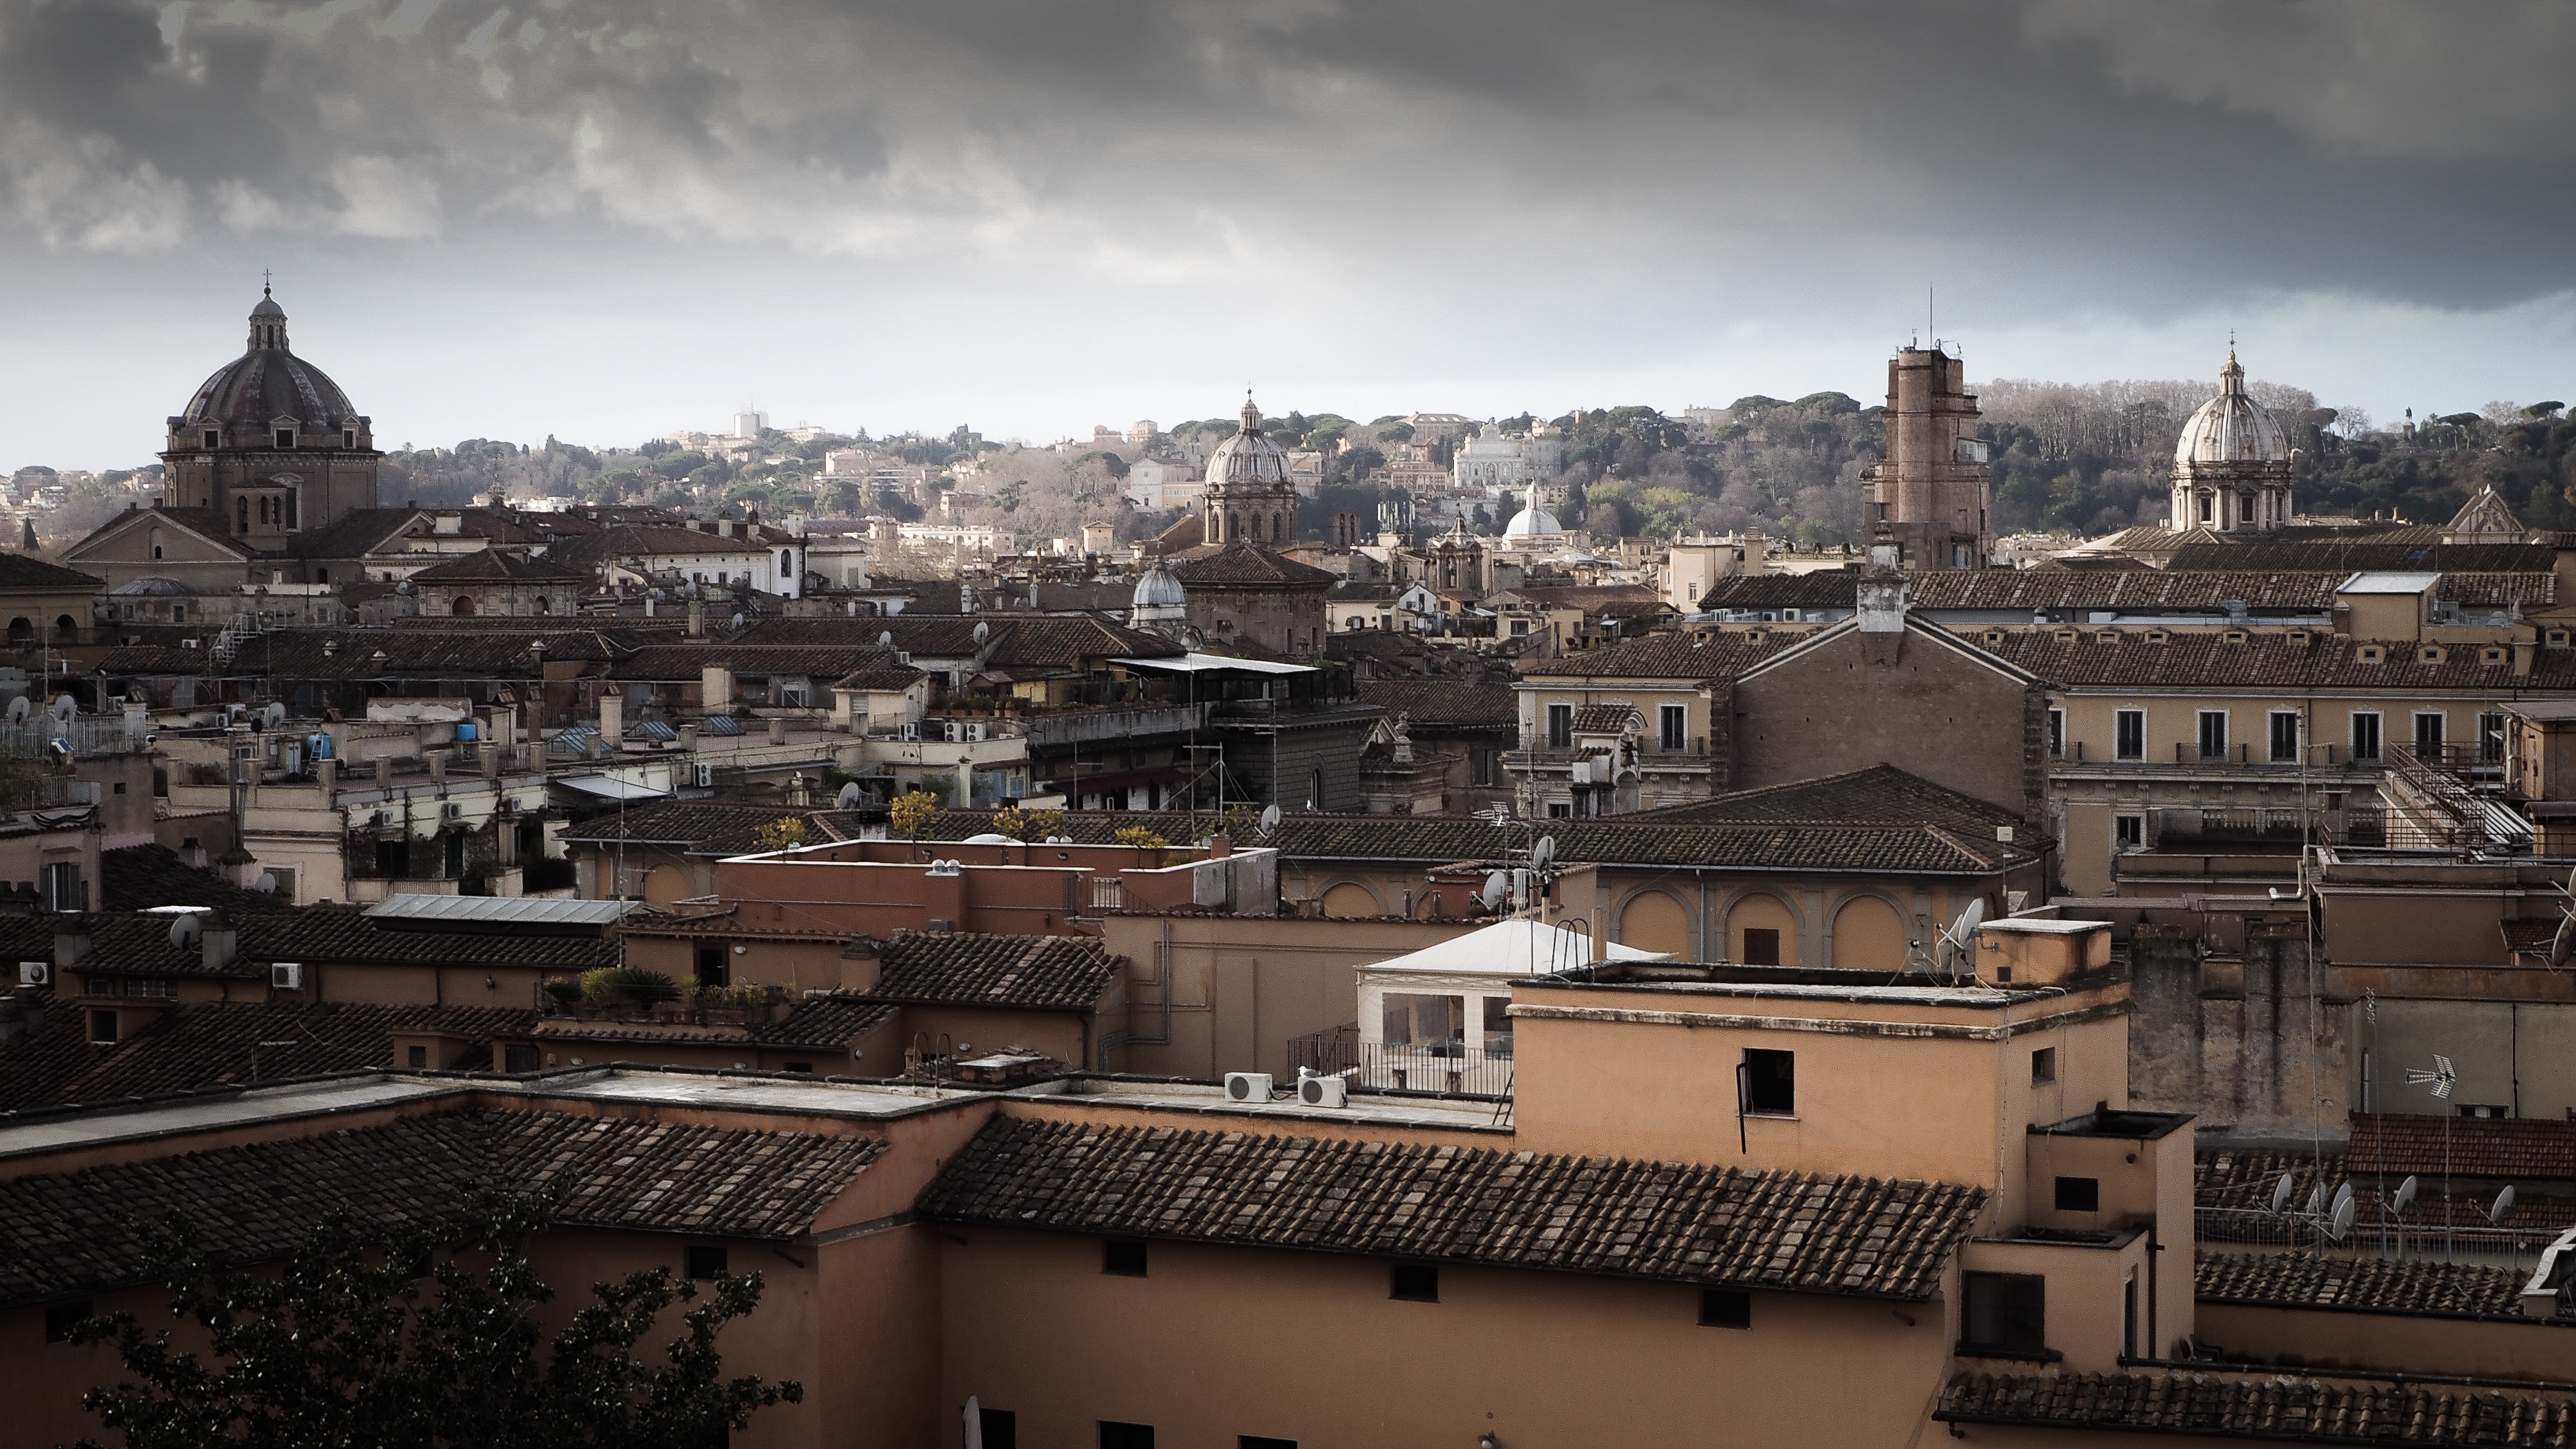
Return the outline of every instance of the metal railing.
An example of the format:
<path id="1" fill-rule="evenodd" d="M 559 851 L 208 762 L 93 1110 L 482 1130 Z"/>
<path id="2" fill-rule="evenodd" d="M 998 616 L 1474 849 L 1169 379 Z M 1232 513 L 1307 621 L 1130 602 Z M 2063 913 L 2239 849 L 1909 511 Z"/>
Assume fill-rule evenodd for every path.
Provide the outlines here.
<path id="1" fill-rule="evenodd" d="M 1120 911 L 1123 907 L 1123 879 L 1114 875 L 1095 875 L 1090 877 L 1090 914 L 1097 915 L 1102 913 Z"/>
<path id="2" fill-rule="evenodd" d="M 1288 1046 L 1289 1067 L 1324 1075 L 1350 1073 L 1356 1086 L 1382 1090 L 1417 1091 L 1503 1097 L 1511 1095 L 1512 1059 L 1507 1043 L 1501 1050 L 1476 1047 L 1464 1042 L 1390 1046 L 1362 1041 L 1357 1025 L 1345 1025 L 1290 1039 Z"/>
<path id="3" fill-rule="evenodd" d="M 2423 1207 L 2405 1219 L 2358 1222 L 2341 1242 L 2320 1242 L 2317 1222 L 2299 1213 L 2203 1206 L 2195 1209 L 2195 1236 L 2201 1244 L 2301 1252 L 2320 1250 L 2328 1256 L 2406 1261 L 2453 1262 L 2528 1272 L 2560 1234 L 2558 1229 L 2498 1227 L 2460 1222 L 2446 1228 L 2440 1221 L 2423 1221 Z M 2475 1221 L 2476 1206 L 2461 1199 L 2454 1211 Z"/>

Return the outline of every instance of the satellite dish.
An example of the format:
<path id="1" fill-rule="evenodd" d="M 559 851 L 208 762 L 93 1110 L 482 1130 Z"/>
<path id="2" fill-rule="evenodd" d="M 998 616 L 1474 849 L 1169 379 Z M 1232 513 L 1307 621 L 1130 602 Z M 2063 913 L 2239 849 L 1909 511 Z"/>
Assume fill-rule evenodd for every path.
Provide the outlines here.
<path id="1" fill-rule="evenodd" d="M 2401 1215 L 2409 1210 L 2415 1201 L 2419 1187 L 2418 1178 L 2410 1174 L 2401 1184 L 2392 1200 L 2392 1211 Z"/>
<path id="2" fill-rule="evenodd" d="M 836 807 L 845 810 L 857 808 L 865 799 L 865 791 L 854 781 L 845 784 L 836 796 Z"/>
<path id="3" fill-rule="evenodd" d="M 266 894 L 274 893 L 278 887 L 278 880 L 274 873 L 263 871 L 254 884 L 254 888 L 260 892 Z"/>
<path id="4" fill-rule="evenodd" d="M 1497 909 L 1508 893 L 1509 885 L 1505 872 L 1496 870 L 1489 873 L 1482 888 L 1477 894 L 1478 901 L 1488 909 Z"/>
<path id="5" fill-rule="evenodd" d="M 890 631 L 881 631 L 878 642 L 879 647 L 890 648 L 894 645 L 894 637 Z"/>
<path id="6" fill-rule="evenodd" d="M 2294 1189 L 2293 1176 L 2285 1171 L 2279 1178 L 2273 1193 L 2270 1210 L 2275 1213 L 2283 1212 L 2288 1204 Z"/>
<path id="7" fill-rule="evenodd" d="M 193 949 L 199 941 L 202 929 L 200 918 L 195 913 L 174 916 L 168 931 L 169 943 L 175 948 L 183 950 Z"/>
<path id="8" fill-rule="evenodd" d="M 57 697 L 51 706 L 50 712 L 56 719 L 68 722 L 77 716 L 79 712 L 76 702 L 68 693 Z"/>
<path id="9" fill-rule="evenodd" d="M 2498 1194 L 2488 1212 L 2491 1224 L 2502 1226 L 2516 1211 L 2516 1192 L 2514 1187 L 2508 1183 Z"/>
<path id="10" fill-rule="evenodd" d="M 2355 1206 L 2348 1193 L 2339 1196 L 2326 1228 L 2326 1234 L 2332 1240 L 2340 1242 L 2350 1233 L 2355 1217 Z"/>
<path id="11" fill-rule="evenodd" d="M 30 701 L 23 695 L 11 699 L 7 711 L 8 722 L 12 724 L 23 724 L 29 717 L 32 711 Z"/>
<path id="12" fill-rule="evenodd" d="M 268 724 L 273 727 L 283 723 L 287 716 L 287 710 L 283 702 L 272 702 L 266 706 L 263 713 Z"/>
<path id="13" fill-rule="evenodd" d="M 1962 961 L 1970 950 L 1970 939 L 1984 920 L 1984 900 L 1981 896 L 1972 900 L 1951 925 L 1940 933 L 1937 944 L 1943 968 L 1954 973 L 1964 970 L 1973 975 L 1973 969 Z"/>
<path id="14" fill-rule="evenodd" d="M 1957 929 L 1960 942 L 1964 949 L 1967 936 L 1979 928 L 1985 919 L 1986 903 L 1981 896 L 1971 901 L 1959 918 Z"/>
<path id="15" fill-rule="evenodd" d="M 2306 1200 L 2304 1211 L 2308 1216 L 2322 1216 L 2326 1209 L 2326 1197 L 2321 1180 L 2312 1185 L 2311 1190 Z"/>
<path id="16" fill-rule="evenodd" d="M 2342 1213 L 2350 1211 L 2354 1196 L 2350 1184 L 2346 1182 L 2338 1187 L 2333 1199 L 2332 1211 Z"/>
<path id="17" fill-rule="evenodd" d="M 989 623 L 983 622 L 978 622 L 971 632 L 973 641 L 978 647 L 984 644 L 989 640 L 991 632 Z"/>
<path id="18" fill-rule="evenodd" d="M 1275 831 L 1283 818 L 1281 808 L 1275 803 L 1264 808 L 1258 820 L 1258 829 L 1265 838 Z"/>
<path id="19" fill-rule="evenodd" d="M 744 613 L 738 611 L 732 615 L 730 623 L 731 629 L 738 631 L 745 627 L 746 617 Z"/>
<path id="20" fill-rule="evenodd" d="M 1556 860 L 1557 844 L 1554 836 L 1542 836 L 1535 844 L 1532 851 L 1532 869 L 1544 870 Z"/>

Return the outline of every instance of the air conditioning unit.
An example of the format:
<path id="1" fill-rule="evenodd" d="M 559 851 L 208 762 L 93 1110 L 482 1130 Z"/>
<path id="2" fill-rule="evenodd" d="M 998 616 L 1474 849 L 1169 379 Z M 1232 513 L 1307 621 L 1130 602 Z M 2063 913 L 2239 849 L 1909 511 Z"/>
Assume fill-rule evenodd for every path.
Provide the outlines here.
<path id="1" fill-rule="evenodd" d="M 453 802 L 441 804 L 441 818 L 451 820 L 461 817 L 461 805 Z"/>
<path id="2" fill-rule="evenodd" d="M 21 987 L 43 987 L 50 983 L 52 968 L 51 962 L 39 960 L 25 960 L 18 964 L 18 982 Z"/>
<path id="3" fill-rule="evenodd" d="M 1347 1105 L 1349 1083 L 1347 1079 L 1339 1075 L 1309 1075 L 1301 1078 L 1297 1088 L 1298 1098 L 1301 1104 L 1312 1107 L 1341 1108 Z"/>
<path id="4" fill-rule="evenodd" d="M 920 737 L 920 727 L 918 723 L 907 722 L 900 725 L 900 739 L 907 742 L 917 742 Z"/>
<path id="5" fill-rule="evenodd" d="M 958 742 L 961 737 L 961 723 L 954 721 L 947 721 L 942 723 L 943 737 L 946 742 Z"/>
<path id="6" fill-rule="evenodd" d="M 379 829 L 388 825 L 391 820 L 390 812 L 382 810 L 374 811 L 371 824 Z"/>
<path id="7" fill-rule="evenodd" d="M 714 784 L 715 768 L 711 763 L 696 763 L 694 770 L 694 781 L 697 788 L 712 788 Z"/>
<path id="8" fill-rule="evenodd" d="M 1234 1072 L 1224 1075 L 1224 1089 L 1227 1100 L 1233 1102 L 1267 1103 L 1272 1099 L 1273 1078 L 1265 1073 Z"/>
<path id="9" fill-rule="evenodd" d="M 965 737 L 968 742 L 982 742 L 986 737 L 986 726 L 979 722 L 971 722 L 965 726 Z"/>
<path id="10" fill-rule="evenodd" d="M 270 968 L 270 977 L 273 990 L 303 990 L 303 974 L 301 962 L 273 962 Z"/>

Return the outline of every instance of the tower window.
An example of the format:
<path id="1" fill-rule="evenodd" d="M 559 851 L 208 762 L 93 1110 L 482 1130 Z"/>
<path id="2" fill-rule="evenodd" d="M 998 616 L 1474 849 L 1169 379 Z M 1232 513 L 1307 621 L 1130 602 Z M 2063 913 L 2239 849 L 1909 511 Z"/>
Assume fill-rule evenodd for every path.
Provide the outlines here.
<path id="1" fill-rule="evenodd" d="M 348 449 L 355 449 L 357 445 L 357 431 L 353 428 L 343 428 L 343 448 Z"/>
<path id="2" fill-rule="evenodd" d="M 209 449 L 220 447 L 220 431 L 216 429 L 206 429 L 203 435 L 203 446 Z"/>
<path id="3" fill-rule="evenodd" d="M 295 431 L 291 428 L 277 428 L 275 432 L 275 444 L 278 448 L 287 449 L 294 447 L 295 443 Z"/>

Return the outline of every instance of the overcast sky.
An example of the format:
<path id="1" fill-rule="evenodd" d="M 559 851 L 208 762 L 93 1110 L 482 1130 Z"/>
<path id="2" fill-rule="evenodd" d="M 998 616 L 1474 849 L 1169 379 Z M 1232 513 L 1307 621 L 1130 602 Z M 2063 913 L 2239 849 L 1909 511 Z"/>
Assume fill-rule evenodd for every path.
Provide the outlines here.
<path id="1" fill-rule="evenodd" d="M 1499 414 L 1640 402 L 1668 408 L 1832 388 L 1875 399 L 1888 351 L 1932 324 L 1981 377 L 2214 377 L 2232 328 L 2250 372 L 2382 415 L 2576 394 L 2576 5 L 2212 0 L 1723 4 L 1410 0 L 329 0 L 325 3 L 0 0 L 0 265 L 9 281 L 0 465 L 132 466 L 158 447 L 162 419 L 239 346 L 263 268 L 274 268 L 297 350 L 333 374 L 389 444 L 494 437 L 624 443 L 761 404 L 776 422 L 1030 437 L 1232 412 L 1248 382 L 1272 409 Z"/>

